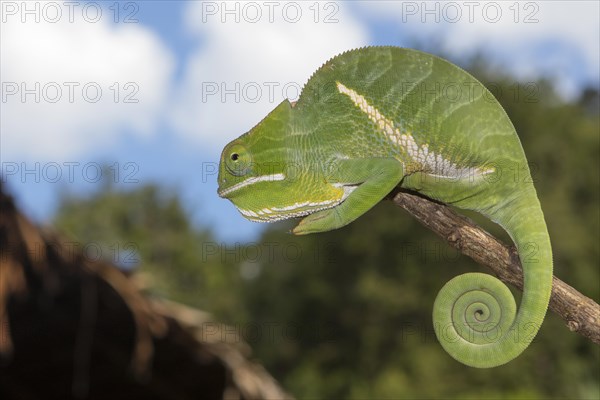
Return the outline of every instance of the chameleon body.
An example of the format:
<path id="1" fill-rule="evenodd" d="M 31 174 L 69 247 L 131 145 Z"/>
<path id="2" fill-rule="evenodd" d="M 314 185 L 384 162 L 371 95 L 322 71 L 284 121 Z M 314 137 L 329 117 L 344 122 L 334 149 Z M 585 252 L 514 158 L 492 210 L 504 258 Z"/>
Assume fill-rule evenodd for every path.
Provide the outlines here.
<path id="1" fill-rule="evenodd" d="M 471 273 L 458 276 L 444 286 L 435 300 L 433 315 L 434 330 L 444 349 L 457 360 L 469 366 L 485 368 L 504 364 L 517 356 L 529 345 L 543 321 L 548 306 L 552 282 L 552 257 L 549 236 L 521 143 L 512 124 L 501 106 L 481 83 L 462 69 L 438 57 L 415 50 L 392 47 L 366 47 L 338 55 L 323 65 L 309 80 L 295 105 L 286 99 L 250 131 L 228 144 L 223 150 L 219 172 L 219 195 L 232 201 L 247 219 L 266 222 L 296 217 L 304 217 L 291 232 L 301 234 L 332 230 L 348 224 L 366 212 L 398 186 L 416 191 L 427 197 L 464 209 L 477 211 L 502 226 L 509 234 L 516 245 L 524 271 L 524 291 L 518 312 L 511 291 L 496 278 L 486 274 Z"/>

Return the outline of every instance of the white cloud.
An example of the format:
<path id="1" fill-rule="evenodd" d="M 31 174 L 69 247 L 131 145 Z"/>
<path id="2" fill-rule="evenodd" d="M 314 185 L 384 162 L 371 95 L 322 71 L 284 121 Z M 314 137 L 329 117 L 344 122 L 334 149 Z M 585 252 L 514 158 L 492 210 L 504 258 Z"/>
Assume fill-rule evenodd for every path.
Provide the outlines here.
<path id="1" fill-rule="evenodd" d="M 45 160 L 65 160 L 71 157 L 78 157 L 85 152 L 110 145 L 125 128 L 138 135 L 150 135 L 156 127 L 158 111 L 163 107 L 167 97 L 174 63 L 173 56 L 150 31 L 137 24 L 112 24 L 109 14 L 94 23 L 86 21 L 78 12 L 70 22 L 67 11 L 63 9 L 63 16 L 56 24 L 49 21 L 55 14 L 42 15 L 38 23 L 30 14 L 22 24 L 20 14 L 4 14 L 1 32 L 2 119 L 1 124 L 3 160 L 15 160 L 19 158 L 31 158 Z M 22 97 L 23 89 L 34 92 Z M 127 102 L 138 99 L 137 104 Z"/>
<path id="2" fill-rule="evenodd" d="M 190 33 L 201 39 L 201 45 L 189 60 L 171 112 L 171 120 L 176 130 L 192 138 L 212 150 L 218 150 L 226 143 L 249 129 L 286 97 L 294 98 L 313 72 L 328 59 L 342 51 L 362 46 L 368 43 L 367 31 L 348 11 L 343 3 L 292 2 L 272 2 L 273 8 L 262 2 L 189 2 L 186 25 Z"/>
<path id="3" fill-rule="evenodd" d="M 385 18 L 397 22 L 398 30 L 403 36 L 429 40 L 437 40 L 449 54 L 470 55 L 479 50 L 521 78 L 535 78 L 543 75 L 555 78 L 559 88 L 565 97 L 573 97 L 582 81 L 598 83 L 600 64 L 600 25 L 597 18 L 600 13 L 600 3 L 595 1 L 533 1 L 529 2 L 487 1 L 470 2 L 466 1 L 441 2 L 389 1 L 369 2 L 363 1 L 358 3 L 361 11 L 377 18 Z"/>

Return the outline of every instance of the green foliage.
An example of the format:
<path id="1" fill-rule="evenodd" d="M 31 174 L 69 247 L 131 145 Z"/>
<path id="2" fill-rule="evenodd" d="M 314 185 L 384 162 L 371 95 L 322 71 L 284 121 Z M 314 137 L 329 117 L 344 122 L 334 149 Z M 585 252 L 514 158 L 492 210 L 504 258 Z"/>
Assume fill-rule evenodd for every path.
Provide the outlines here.
<path id="1" fill-rule="evenodd" d="M 131 192 L 119 192 L 110 187 L 87 199 L 65 198 L 56 218 L 56 226 L 81 241 L 104 243 L 135 243 L 140 268 L 149 275 L 156 293 L 208 310 L 230 325 L 253 346 L 255 356 L 298 398 L 401 398 L 496 399 L 599 398 L 600 354 L 598 346 L 569 331 L 561 319 L 550 313 L 532 345 L 511 364 L 488 370 L 473 369 L 453 361 L 437 343 L 431 323 L 431 310 L 437 291 L 451 278 L 466 271 L 487 271 L 453 250 L 406 214 L 385 201 L 346 228 L 323 234 L 295 237 L 286 233 L 292 223 L 272 224 L 256 245 L 239 246 L 214 242 L 210 232 L 191 226 L 175 194 L 165 195 L 157 186 L 147 186 Z M 597 244 L 600 220 L 599 150 L 597 92 L 589 92 L 579 102 L 567 103 L 560 100 L 547 82 L 533 82 L 534 91 L 516 96 L 512 79 L 490 74 L 479 66 L 473 72 L 494 91 L 517 128 L 531 166 L 553 244 L 556 275 L 596 301 L 600 300 L 599 248 Z M 502 237 L 501 230 L 487 222 L 483 224 Z M 529 84 L 519 83 L 521 90 Z"/>
<path id="2" fill-rule="evenodd" d="M 163 296 L 218 313 L 240 308 L 238 298 L 234 292 L 229 292 L 223 289 L 238 284 L 239 276 L 230 266 L 225 267 L 215 255 L 215 243 L 210 232 L 206 229 L 198 230 L 189 224 L 187 214 L 176 195 L 153 185 L 147 185 L 130 192 L 117 191 L 108 183 L 103 190 L 88 198 L 64 197 L 56 217 L 55 226 L 73 240 L 77 246 L 87 250 L 90 258 L 102 257 L 127 269 L 140 267 L 156 295 Z M 211 295 L 222 292 L 219 296 Z"/>

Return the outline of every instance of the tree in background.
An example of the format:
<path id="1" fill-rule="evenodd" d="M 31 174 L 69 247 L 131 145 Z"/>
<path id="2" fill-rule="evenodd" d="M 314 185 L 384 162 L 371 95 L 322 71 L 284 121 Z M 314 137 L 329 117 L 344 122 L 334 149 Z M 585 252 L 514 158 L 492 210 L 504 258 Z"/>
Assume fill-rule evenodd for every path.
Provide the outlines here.
<path id="1" fill-rule="evenodd" d="M 212 312 L 217 315 L 227 315 L 227 310 L 239 309 L 239 301 L 235 292 L 226 290 L 238 286 L 240 277 L 231 264 L 226 266 L 215 255 L 213 237 L 208 229 L 192 227 L 177 195 L 155 185 L 147 185 L 132 191 L 118 191 L 111 183 L 110 170 L 103 174 L 106 183 L 99 192 L 87 198 L 64 196 L 56 216 L 55 227 L 70 237 L 78 245 L 87 249 L 90 258 L 102 256 L 126 269 L 140 269 L 153 294 L 170 298 Z"/>

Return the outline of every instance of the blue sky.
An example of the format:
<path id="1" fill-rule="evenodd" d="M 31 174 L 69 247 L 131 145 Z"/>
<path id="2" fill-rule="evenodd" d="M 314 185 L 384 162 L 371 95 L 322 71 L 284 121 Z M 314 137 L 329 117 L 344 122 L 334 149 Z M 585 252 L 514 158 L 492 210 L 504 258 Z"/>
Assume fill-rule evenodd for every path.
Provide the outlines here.
<path id="1" fill-rule="evenodd" d="M 209 2 L 147 1 L 125 2 L 78 2 L 71 11 L 61 2 L 28 2 L 28 10 L 23 10 L 21 2 L 3 1 L 0 69 L 2 85 L 0 154 L 5 182 L 25 212 L 41 224 L 50 221 L 62 193 L 89 194 L 102 188 L 94 179 L 97 165 L 107 164 L 120 171 L 117 186 L 132 190 L 144 183 L 156 182 L 179 193 L 197 226 L 210 226 L 221 241 L 253 240 L 264 226 L 244 220 L 230 203 L 216 196 L 216 175 L 212 174 L 223 145 L 252 127 L 285 97 L 294 97 L 313 71 L 329 58 L 341 51 L 370 44 L 408 46 L 415 43 L 438 46 L 457 63 L 480 51 L 493 63 L 523 80 L 546 76 L 553 79 L 564 98 L 575 98 L 584 85 L 599 85 L 599 7 L 597 1 L 495 2 L 330 2 Z"/>

